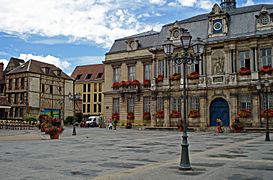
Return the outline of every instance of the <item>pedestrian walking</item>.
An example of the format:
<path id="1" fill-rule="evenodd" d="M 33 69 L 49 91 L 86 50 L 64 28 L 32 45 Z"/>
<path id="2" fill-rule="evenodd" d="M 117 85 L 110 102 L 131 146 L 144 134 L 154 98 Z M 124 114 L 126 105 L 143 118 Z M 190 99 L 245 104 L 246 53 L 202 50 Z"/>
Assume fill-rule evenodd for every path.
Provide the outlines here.
<path id="1" fill-rule="evenodd" d="M 112 130 L 112 119 L 109 119 L 108 122 L 109 130 Z"/>
<path id="2" fill-rule="evenodd" d="M 116 130 L 117 122 L 117 120 L 115 118 L 113 124 L 114 130 Z"/>
<path id="3" fill-rule="evenodd" d="M 217 133 L 223 133 L 222 124 L 222 122 L 220 118 L 218 118 L 216 119 L 217 125 L 216 129 Z"/>

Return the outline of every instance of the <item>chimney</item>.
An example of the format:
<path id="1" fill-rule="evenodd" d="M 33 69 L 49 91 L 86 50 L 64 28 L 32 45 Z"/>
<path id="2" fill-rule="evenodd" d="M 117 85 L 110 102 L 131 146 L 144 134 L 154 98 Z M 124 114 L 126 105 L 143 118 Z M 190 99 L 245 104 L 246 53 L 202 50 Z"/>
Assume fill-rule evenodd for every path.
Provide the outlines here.
<path id="1" fill-rule="evenodd" d="M 1 81 L 4 77 L 3 78 L 4 73 L 3 75 L 4 66 L 4 63 L 2 62 L 0 62 L 0 79 Z"/>

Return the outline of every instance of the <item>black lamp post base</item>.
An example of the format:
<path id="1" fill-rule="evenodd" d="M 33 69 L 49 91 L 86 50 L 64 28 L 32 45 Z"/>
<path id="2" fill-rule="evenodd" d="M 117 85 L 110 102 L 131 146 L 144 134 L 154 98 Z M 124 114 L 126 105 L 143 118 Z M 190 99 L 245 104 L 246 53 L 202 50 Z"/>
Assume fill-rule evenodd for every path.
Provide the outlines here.
<path id="1" fill-rule="evenodd" d="M 192 168 L 190 164 L 180 164 L 178 168 L 181 170 L 192 170 Z"/>
<path id="2" fill-rule="evenodd" d="M 179 168 L 181 170 L 190 170 L 192 169 L 189 158 L 189 152 L 188 147 L 189 145 L 187 139 L 188 137 L 186 132 L 185 131 L 182 137 L 182 142 L 181 146 L 182 146 L 181 158 Z"/>
<path id="3" fill-rule="evenodd" d="M 266 133 L 265 141 L 270 141 L 270 136 L 268 130 Z"/>

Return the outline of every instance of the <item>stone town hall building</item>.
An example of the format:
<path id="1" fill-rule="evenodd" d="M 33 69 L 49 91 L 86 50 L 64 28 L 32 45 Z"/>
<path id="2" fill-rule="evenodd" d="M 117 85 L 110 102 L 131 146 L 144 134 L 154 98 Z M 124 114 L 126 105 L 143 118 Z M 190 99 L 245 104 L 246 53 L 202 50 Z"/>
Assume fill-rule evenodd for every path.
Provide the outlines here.
<path id="1" fill-rule="evenodd" d="M 198 64 L 187 65 L 188 108 L 189 126 L 205 129 L 216 125 L 216 119 L 220 118 L 225 126 L 230 126 L 233 120 L 237 117 L 247 126 L 258 127 L 264 126 L 265 119 L 263 114 L 267 106 L 273 110 L 273 94 L 269 93 L 267 105 L 264 94 L 256 88 L 258 84 L 268 80 L 272 90 L 273 76 L 272 61 L 273 39 L 273 4 L 263 4 L 236 8 L 236 0 L 221 0 L 221 5 L 215 4 L 210 12 L 172 23 L 163 26 L 160 32 L 151 31 L 115 40 L 110 50 L 105 56 L 105 87 L 104 91 L 105 107 L 104 111 L 107 118 L 118 118 L 121 126 L 131 122 L 136 125 L 175 127 L 181 122 L 183 78 L 181 74 L 182 68 L 171 61 L 167 61 L 161 46 L 169 37 L 177 47 L 180 43 L 181 28 L 188 29 L 192 36 L 193 41 L 200 37 L 206 43 L 202 61 Z M 175 48 L 175 53 L 181 53 L 181 48 Z M 272 117 L 269 122 L 272 123 Z"/>

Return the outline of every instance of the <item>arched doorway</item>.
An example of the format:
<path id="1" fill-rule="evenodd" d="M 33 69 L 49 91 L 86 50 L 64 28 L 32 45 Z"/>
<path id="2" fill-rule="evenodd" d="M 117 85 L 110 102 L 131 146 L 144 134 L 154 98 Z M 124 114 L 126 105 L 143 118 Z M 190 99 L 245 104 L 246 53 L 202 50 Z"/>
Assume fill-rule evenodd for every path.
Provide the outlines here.
<path id="1" fill-rule="evenodd" d="M 224 126 L 229 126 L 230 119 L 229 110 L 229 106 L 226 100 L 222 98 L 216 98 L 211 102 L 210 109 L 210 126 L 216 126 L 217 124 L 216 119 L 219 118 L 221 119 L 223 127 Z"/>

